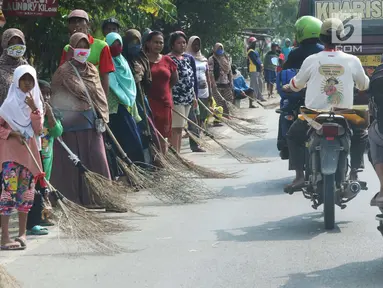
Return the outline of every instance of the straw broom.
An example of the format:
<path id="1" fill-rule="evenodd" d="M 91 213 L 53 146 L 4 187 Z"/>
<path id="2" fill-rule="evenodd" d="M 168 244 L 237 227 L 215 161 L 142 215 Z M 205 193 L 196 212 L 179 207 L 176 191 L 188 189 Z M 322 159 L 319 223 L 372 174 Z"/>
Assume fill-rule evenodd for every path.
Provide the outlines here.
<path id="1" fill-rule="evenodd" d="M 201 138 L 200 138 L 186 128 L 184 128 L 185 133 L 195 142 L 197 143 L 197 145 L 207 149 L 207 150 L 212 151 L 215 149 L 206 141 Z"/>
<path id="2" fill-rule="evenodd" d="M 218 90 L 217 88 L 214 94 L 218 95 L 218 97 L 220 97 L 226 104 L 229 110 L 230 114 L 237 114 L 239 112 L 239 108 L 237 107 L 232 103 L 226 100 L 221 94 Z"/>
<path id="3" fill-rule="evenodd" d="M 104 239 L 104 235 L 109 231 L 121 231 L 121 226 L 116 221 L 112 222 L 107 221 L 95 214 L 88 213 L 85 208 L 71 201 L 65 197 L 57 190 L 45 179 L 46 182 L 51 191 L 56 198 L 59 211 L 53 211 L 53 217 L 57 222 L 59 229 L 68 236 L 74 239 L 80 247 L 80 241 L 84 241 L 86 243 L 85 247 L 99 253 L 110 255 L 121 252 L 123 249 L 111 242 Z M 41 174 L 44 174 L 38 162 L 27 144 L 23 139 L 23 143 Z M 104 230 L 107 226 L 108 231 Z"/>
<path id="4" fill-rule="evenodd" d="M 264 129 L 260 129 L 252 128 L 242 125 L 224 117 L 220 119 L 218 118 L 216 114 L 212 112 L 209 108 L 204 105 L 202 101 L 200 101 L 201 106 L 210 114 L 216 119 L 218 120 L 218 119 L 223 122 L 232 129 L 238 133 L 244 135 L 249 135 L 258 136 L 266 132 Z"/>
<path id="5" fill-rule="evenodd" d="M 8 273 L 3 265 L 0 265 L 0 288 L 20 288 L 21 286 L 17 279 Z"/>
<path id="6" fill-rule="evenodd" d="M 157 150 L 157 156 L 162 165 L 173 165 L 173 166 L 202 178 L 209 179 L 219 179 L 236 178 L 238 172 L 230 173 L 218 172 L 209 168 L 204 167 L 182 157 L 160 133 L 156 128 L 156 131 L 161 139 L 166 143 L 168 147 L 170 152 L 165 155 Z"/>
<path id="7" fill-rule="evenodd" d="M 95 195 L 96 199 L 100 201 L 107 211 L 113 212 L 124 213 L 129 211 L 134 212 L 131 205 L 127 200 L 127 193 L 132 192 L 128 186 L 122 184 L 121 182 L 113 181 L 97 173 L 91 171 L 86 167 L 82 163 L 78 156 L 74 154 L 61 138 L 57 138 L 57 140 L 66 151 L 69 155 L 69 157 L 77 168 L 79 169 L 84 177 L 85 182 L 87 186 Z"/>
<path id="8" fill-rule="evenodd" d="M 255 163 L 264 162 L 264 161 L 247 156 L 239 152 L 232 149 L 226 145 L 219 141 L 214 137 L 212 135 L 206 134 L 210 138 L 229 154 L 238 161 L 240 162 Z M 174 114 L 175 113 L 193 125 L 200 129 L 206 133 L 207 131 L 186 117 L 181 114 L 177 111 L 173 109 Z"/>
<path id="9" fill-rule="evenodd" d="M 118 151 L 122 158 L 116 157 L 117 161 L 124 172 L 136 186 L 142 189 L 147 190 L 155 197 L 161 201 L 174 203 L 178 202 L 185 203 L 192 203 L 197 201 L 202 198 L 205 198 L 211 191 L 202 183 L 200 183 L 195 180 L 188 178 L 172 169 L 161 169 L 157 167 L 143 163 L 147 166 L 147 169 L 143 169 L 131 161 L 120 145 L 108 126 L 106 124 L 106 129 L 108 134 L 116 146 Z"/>

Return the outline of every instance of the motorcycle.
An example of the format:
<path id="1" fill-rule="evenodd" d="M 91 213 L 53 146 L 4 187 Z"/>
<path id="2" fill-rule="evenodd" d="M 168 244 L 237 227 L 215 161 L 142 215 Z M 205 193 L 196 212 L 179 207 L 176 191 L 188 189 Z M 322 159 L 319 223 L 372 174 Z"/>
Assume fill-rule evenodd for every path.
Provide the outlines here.
<path id="1" fill-rule="evenodd" d="M 324 223 L 325 229 L 332 230 L 335 225 L 335 204 L 342 209 L 347 208 L 346 203 L 355 198 L 361 190 L 367 190 L 367 183 L 362 181 L 350 179 L 348 171 L 349 164 L 348 159 L 350 151 L 352 131 L 348 122 L 359 125 L 365 120 L 353 110 L 332 111 L 328 112 L 321 112 L 301 107 L 301 114 L 299 118 L 306 120 L 310 126 L 306 143 L 305 170 L 305 184 L 302 190 L 304 197 L 313 202 L 312 208 L 316 209 L 323 204 L 324 208 Z"/>

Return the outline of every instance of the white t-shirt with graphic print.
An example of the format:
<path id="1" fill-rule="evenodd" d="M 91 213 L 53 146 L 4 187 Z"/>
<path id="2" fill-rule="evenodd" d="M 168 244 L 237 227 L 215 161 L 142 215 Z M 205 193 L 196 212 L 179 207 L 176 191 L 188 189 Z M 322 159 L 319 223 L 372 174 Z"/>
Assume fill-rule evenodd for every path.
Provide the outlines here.
<path id="1" fill-rule="evenodd" d="M 297 75 L 291 79 L 290 84 L 291 89 L 296 92 L 302 89 L 307 85 L 307 89 L 305 99 L 305 106 L 312 109 L 328 110 L 332 107 L 351 109 L 353 105 L 354 93 L 354 86 L 360 90 L 367 90 L 369 86 L 369 79 L 364 70 L 359 59 L 353 55 L 347 54 L 341 51 L 323 51 L 316 54 L 312 55 L 305 59 Z"/>

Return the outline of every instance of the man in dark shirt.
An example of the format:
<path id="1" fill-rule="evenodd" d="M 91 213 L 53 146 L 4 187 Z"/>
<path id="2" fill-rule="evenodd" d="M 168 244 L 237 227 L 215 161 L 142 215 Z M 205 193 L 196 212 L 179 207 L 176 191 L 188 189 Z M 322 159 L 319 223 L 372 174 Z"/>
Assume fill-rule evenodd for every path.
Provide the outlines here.
<path id="1" fill-rule="evenodd" d="M 297 48 L 296 48 L 291 51 L 287 60 L 284 64 L 283 66 L 283 70 L 290 69 L 300 69 L 304 60 L 311 55 L 318 53 L 324 50 L 324 49 L 323 45 L 319 44 L 319 39 L 317 38 L 310 38 L 312 39 L 307 39 L 302 41 Z"/>

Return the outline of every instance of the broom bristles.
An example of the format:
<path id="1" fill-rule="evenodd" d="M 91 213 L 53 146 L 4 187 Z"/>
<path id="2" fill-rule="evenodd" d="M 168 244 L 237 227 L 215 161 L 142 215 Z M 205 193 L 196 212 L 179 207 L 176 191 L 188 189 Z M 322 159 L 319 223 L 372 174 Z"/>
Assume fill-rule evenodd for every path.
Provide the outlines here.
<path id="1" fill-rule="evenodd" d="M 219 146 L 234 158 L 240 162 L 245 163 L 245 162 L 250 163 L 264 163 L 269 162 L 266 160 L 258 159 L 245 155 L 242 153 L 237 151 L 218 141 L 214 139 L 213 139 Z"/>
<path id="2" fill-rule="evenodd" d="M 203 198 L 211 192 L 206 186 L 192 178 L 186 177 L 174 169 L 166 169 L 166 167 L 159 169 L 153 166 L 154 170 L 150 171 L 141 168 L 136 165 L 131 165 L 131 167 L 127 167 L 127 164 L 118 157 L 117 160 L 121 166 L 131 174 L 132 180 L 135 184 L 143 189 L 148 191 L 155 197 L 161 201 L 167 203 L 193 203 Z"/>
<path id="3" fill-rule="evenodd" d="M 88 249 L 102 254 L 111 255 L 122 252 L 123 248 L 109 241 L 104 238 L 107 233 L 111 231 L 115 231 L 118 232 L 127 228 L 122 229 L 118 221 L 109 222 L 103 219 L 98 215 L 87 212 L 85 208 L 75 203 L 64 197 L 64 198 L 57 196 L 58 212 L 57 209 L 53 211 L 53 218 L 57 223 L 57 225 L 62 232 L 69 237 L 75 240 L 75 241 L 80 251 L 82 246 L 86 248 L 84 250 Z M 56 190 L 52 190 L 54 193 L 58 193 Z"/>
<path id="4" fill-rule="evenodd" d="M 113 181 L 99 174 L 87 170 L 84 174 L 85 181 L 88 187 L 91 191 L 94 197 L 105 207 L 107 211 L 113 212 L 124 213 L 130 211 L 134 211 L 131 204 L 127 200 L 127 193 L 130 188 L 120 182 Z"/>
<path id="5" fill-rule="evenodd" d="M 265 129 L 253 128 L 242 125 L 231 120 L 226 118 L 222 118 L 222 120 L 225 124 L 238 133 L 242 135 L 251 135 L 259 137 L 260 137 L 260 135 L 267 133 Z"/>
<path id="6" fill-rule="evenodd" d="M 216 152 L 213 150 L 215 150 L 208 142 L 203 140 L 203 139 L 198 137 L 190 131 L 189 130 L 185 128 L 185 131 L 190 138 L 195 142 L 196 142 L 198 146 L 202 147 L 212 152 Z"/>
<path id="7" fill-rule="evenodd" d="M 15 277 L 8 273 L 3 265 L 0 265 L 0 288 L 20 288 L 21 286 L 20 284 Z"/>
<path id="8" fill-rule="evenodd" d="M 220 172 L 204 167 L 182 157 L 179 153 L 173 153 L 169 152 L 175 157 L 183 164 L 183 166 L 193 173 L 202 178 L 211 179 L 222 179 L 233 178 L 237 178 L 239 172 L 227 173 Z"/>

